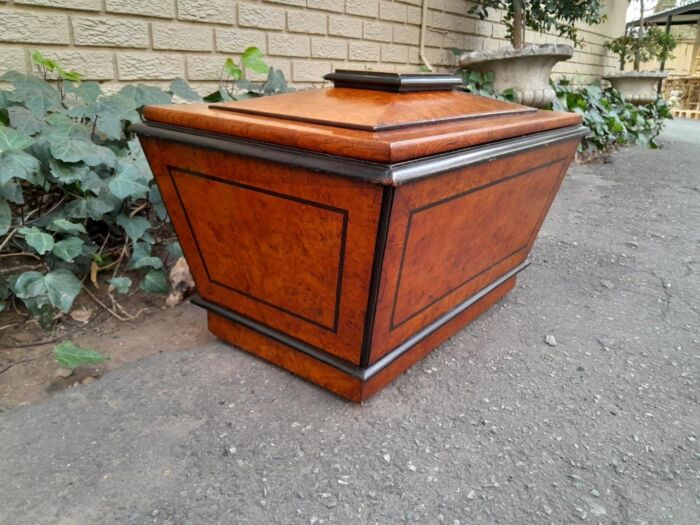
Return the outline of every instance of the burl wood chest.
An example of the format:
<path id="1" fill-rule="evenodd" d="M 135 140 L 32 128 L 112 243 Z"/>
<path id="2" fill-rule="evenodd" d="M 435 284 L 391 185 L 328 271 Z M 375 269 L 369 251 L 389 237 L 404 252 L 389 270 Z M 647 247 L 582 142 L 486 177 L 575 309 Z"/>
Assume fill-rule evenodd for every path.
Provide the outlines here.
<path id="1" fill-rule="evenodd" d="M 340 71 L 328 76 L 335 86 L 225 104 L 201 104 L 146 107 L 144 124 L 135 125 L 200 293 L 196 303 L 208 309 L 208 328 L 220 338 L 358 403 L 368 398 L 446 339 L 502 298 L 514 285 L 584 131 L 579 115 L 544 111 L 453 90 L 457 78 L 446 75 L 403 75 Z"/>

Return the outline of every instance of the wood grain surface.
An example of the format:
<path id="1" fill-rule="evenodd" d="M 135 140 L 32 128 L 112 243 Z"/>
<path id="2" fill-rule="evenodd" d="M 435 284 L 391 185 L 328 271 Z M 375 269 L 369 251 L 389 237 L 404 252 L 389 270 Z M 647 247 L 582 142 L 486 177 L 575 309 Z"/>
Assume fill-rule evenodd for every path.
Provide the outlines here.
<path id="1" fill-rule="evenodd" d="M 372 335 L 370 362 L 374 362 L 434 320 L 525 260 L 554 195 L 572 158 L 578 141 L 570 141 L 422 180 L 396 188 L 383 263 Z"/>
<path id="2" fill-rule="evenodd" d="M 506 115 L 534 113 L 535 109 L 525 106 L 478 96 L 455 90 L 398 94 L 389 92 L 336 88 L 325 88 L 225 103 L 210 105 L 211 110 L 223 110 L 327 125 L 343 128 L 377 131 L 424 125 L 434 125 L 445 122 Z"/>
<path id="3" fill-rule="evenodd" d="M 172 126 L 292 147 L 305 150 L 378 162 L 393 163 L 539 132 L 580 124 L 582 118 L 577 114 L 543 111 L 485 116 L 463 120 L 377 132 L 345 128 L 334 126 L 210 108 L 206 103 L 145 107 L 144 115 L 147 120 Z M 348 104 L 355 109 L 339 111 L 330 105 L 328 111 L 335 110 L 337 119 L 360 119 L 365 124 L 381 122 L 383 117 L 377 114 L 370 118 L 359 111 L 360 103 L 355 107 L 350 103 L 378 94 L 396 99 L 402 113 L 387 116 L 387 122 L 397 122 L 400 117 L 406 122 L 424 119 L 433 112 L 438 116 L 445 113 L 445 107 L 432 108 L 429 99 L 425 106 L 417 99 L 435 93 L 390 93 L 334 88 L 339 91 L 352 93 Z M 307 96 L 300 92 L 258 99 L 270 104 L 279 97 L 284 97 L 292 111 L 297 98 Z M 496 100 L 473 97 L 471 104 L 485 112 L 484 99 L 496 104 Z M 416 104 L 403 104 L 403 97 L 416 97 Z M 512 105 L 516 110 L 522 106 Z"/>
<path id="4" fill-rule="evenodd" d="M 204 298 L 356 364 L 360 361 L 382 191 L 380 186 L 220 152 L 143 137 L 142 143 L 200 294 Z"/>
<path id="5" fill-rule="evenodd" d="M 337 176 L 245 154 L 245 149 L 227 152 L 176 141 L 179 135 L 141 136 L 141 141 L 202 298 L 219 314 L 209 312 L 209 328 L 220 337 L 358 403 L 369 397 L 466 323 L 475 318 L 514 286 L 513 276 L 365 381 L 352 374 L 354 366 L 368 367 L 441 319 L 525 261 L 578 144 L 578 136 L 571 134 L 499 156 L 484 155 L 465 167 L 444 171 L 442 156 L 426 161 L 426 176 L 390 188 L 349 176 Z M 579 124 L 579 115 L 531 110 L 515 104 L 454 92 L 397 93 L 337 88 L 293 93 L 227 105 L 226 109 L 213 109 L 203 104 L 145 108 L 146 119 L 187 131 L 256 141 L 258 145 L 278 144 L 308 151 L 380 162 L 381 166 L 365 164 L 362 168 L 398 169 L 393 163 Z M 347 362 L 323 363 L 323 352 Z M 238 315 L 232 320 L 221 316 L 228 310 Z M 381 127 L 402 127 L 379 132 Z"/>
<path id="6" fill-rule="evenodd" d="M 425 339 L 394 361 L 380 372 L 367 380 L 362 380 L 346 373 L 286 345 L 214 313 L 208 312 L 208 329 L 221 339 L 239 348 L 255 355 L 310 381 L 344 398 L 357 403 L 366 401 L 450 337 L 497 302 L 513 288 L 516 278 L 512 277 L 496 288 L 458 316 Z"/>
<path id="7" fill-rule="evenodd" d="M 244 350 L 281 367 L 345 398 L 357 403 L 362 402 L 362 381 L 314 358 L 248 328 L 213 313 L 208 312 L 208 328 L 216 336 L 240 349 Z"/>

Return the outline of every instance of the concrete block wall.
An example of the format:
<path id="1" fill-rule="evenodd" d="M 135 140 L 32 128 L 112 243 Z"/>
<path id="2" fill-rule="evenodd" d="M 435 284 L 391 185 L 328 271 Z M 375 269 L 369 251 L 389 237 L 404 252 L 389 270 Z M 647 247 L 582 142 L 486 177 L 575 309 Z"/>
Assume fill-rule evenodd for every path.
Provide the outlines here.
<path id="1" fill-rule="evenodd" d="M 185 78 L 202 91 L 212 90 L 217 84 L 225 58 L 238 56 L 248 46 L 258 46 L 267 56 L 268 63 L 283 71 L 291 83 L 299 87 L 321 84 L 323 75 L 337 68 L 401 71 L 417 71 L 420 66 L 419 39 L 423 0 L 0 0 L 0 73 L 9 70 L 27 71 L 31 66 L 29 52 L 35 49 L 92 79 L 115 85 L 136 81 L 163 84 L 175 77 Z M 470 50 L 498 48 L 508 45 L 499 13 L 484 21 L 468 17 L 466 13 L 472 3 L 464 0 L 424 0 L 429 2 L 426 57 L 435 67 L 444 69 L 454 65 L 453 47 Z M 613 2 L 608 24 L 581 30 L 586 43 L 571 61 L 559 65 L 555 71 L 583 82 L 591 81 L 617 65 L 602 46 L 605 41 L 623 32 L 624 12 L 615 6 L 626 2 Z M 529 42 L 560 42 L 555 36 L 528 34 Z"/>

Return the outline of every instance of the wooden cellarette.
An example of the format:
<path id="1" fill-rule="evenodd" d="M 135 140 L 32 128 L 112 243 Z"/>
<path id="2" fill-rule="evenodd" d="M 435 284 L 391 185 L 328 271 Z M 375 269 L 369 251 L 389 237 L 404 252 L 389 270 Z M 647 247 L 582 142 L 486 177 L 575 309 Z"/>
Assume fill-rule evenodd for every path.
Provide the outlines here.
<path id="1" fill-rule="evenodd" d="M 216 336 L 357 403 L 368 398 L 446 339 L 502 298 L 513 286 L 585 130 L 578 115 L 540 110 L 453 90 L 459 80 L 455 76 L 338 71 L 327 76 L 335 86 L 230 103 L 147 106 L 144 123 L 135 126 L 200 293 L 194 302 L 208 309 L 208 327 Z"/>

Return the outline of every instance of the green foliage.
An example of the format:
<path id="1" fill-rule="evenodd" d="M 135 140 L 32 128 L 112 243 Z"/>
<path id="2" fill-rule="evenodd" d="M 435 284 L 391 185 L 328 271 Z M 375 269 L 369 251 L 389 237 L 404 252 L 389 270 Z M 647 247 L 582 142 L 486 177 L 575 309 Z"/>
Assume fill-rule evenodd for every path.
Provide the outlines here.
<path id="1" fill-rule="evenodd" d="M 128 271 L 141 273 L 138 289 L 148 293 L 167 293 L 169 288 L 162 257 L 182 255 L 178 244 L 173 242 L 164 249 L 155 249 L 160 242 L 172 237 L 164 205 L 137 138 L 129 130 L 130 125 L 141 121 L 143 106 L 150 104 L 166 104 L 175 101 L 201 101 L 202 97 L 182 79 L 175 79 L 167 90 L 142 84 L 126 85 L 116 93 L 105 94 L 98 83 L 81 81 L 82 76 L 35 52 L 32 57 L 39 71 L 38 77 L 12 72 L 0 76 L 0 81 L 12 85 L 9 90 L 0 90 L 0 236 L 0 253 L 15 260 L 28 253 L 37 266 L 30 271 L 0 274 L 0 310 L 6 307 L 8 298 L 16 296 L 43 327 L 50 327 L 58 314 L 69 312 L 87 277 L 93 280 L 103 269 L 111 274 L 110 285 L 117 293 L 127 293 L 132 286 L 132 280 L 124 275 Z M 226 81 L 214 95 L 221 100 L 265 95 L 288 90 L 284 74 L 265 65 L 261 51 L 250 47 L 243 54 L 237 69 L 224 66 L 237 76 L 234 82 Z M 268 74 L 267 81 L 256 84 L 245 79 L 246 71 Z"/>
<path id="2" fill-rule="evenodd" d="M 54 358 L 60 366 L 67 368 L 73 369 L 82 365 L 99 364 L 110 358 L 94 350 L 82 347 L 70 341 L 64 341 L 55 347 L 53 351 Z"/>
<path id="3" fill-rule="evenodd" d="M 243 53 L 238 64 L 231 58 L 226 60 L 222 69 L 219 89 L 203 98 L 207 102 L 222 102 L 239 100 L 293 91 L 288 85 L 283 73 L 269 66 L 264 62 L 262 53 L 257 47 L 249 47 Z M 267 74 L 267 79 L 261 83 L 249 81 L 246 77 L 246 71 L 252 71 L 259 74 Z"/>
<path id="4" fill-rule="evenodd" d="M 582 45 L 582 40 L 578 38 L 577 29 L 574 24 L 579 21 L 592 25 L 601 23 L 605 18 L 602 14 L 603 6 L 603 0 L 483 0 L 468 10 L 469 14 L 475 14 L 482 19 L 487 18 L 490 9 L 505 9 L 504 22 L 507 28 L 507 35 L 512 41 L 514 32 L 514 16 L 516 7 L 522 7 L 524 25 L 529 29 L 538 32 L 556 31 L 559 36 L 570 39 L 577 46 Z"/>
<path id="5" fill-rule="evenodd" d="M 479 95 L 503 100 L 512 101 L 516 101 L 516 92 L 511 88 L 507 89 L 500 93 L 495 93 L 493 83 L 495 76 L 493 72 L 489 72 L 483 73 L 461 69 L 454 73 L 463 77 L 463 81 L 462 90 Z"/>
<path id="6" fill-rule="evenodd" d="M 616 146 L 628 144 L 636 144 L 643 147 L 658 148 L 655 140 L 662 130 L 665 119 L 672 118 L 669 105 L 660 97 L 655 103 L 644 105 L 635 105 L 626 103 L 620 92 L 613 89 L 602 90 L 600 86 L 596 85 L 581 87 L 573 87 L 564 82 L 553 85 L 557 95 L 552 108 L 557 111 L 566 111 L 578 113 L 583 116 L 583 124 L 590 129 L 590 133 L 583 139 L 579 151 L 585 154 L 592 154 L 604 152 Z"/>
<path id="7" fill-rule="evenodd" d="M 637 28 L 633 29 L 629 34 L 624 35 L 606 43 L 605 46 L 620 57 L 623 62 L 635 62 L 636 65 L 654 60 L 663 62 L 673 57 L 671 53 L 676 47 L 678 42 L 675 36 L 660 29 L 655 27 L 641 29 Z"/>

